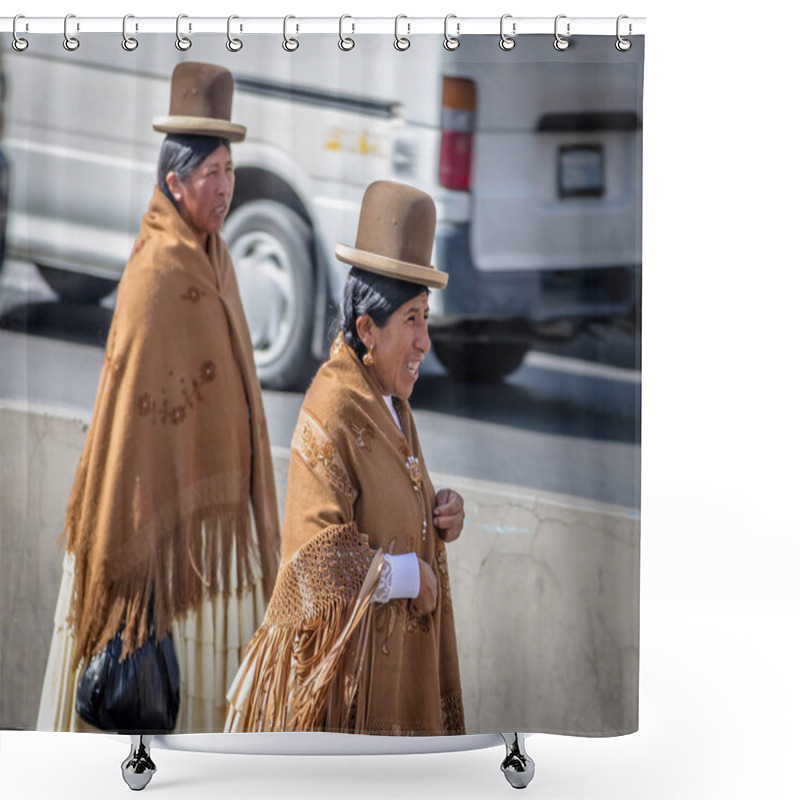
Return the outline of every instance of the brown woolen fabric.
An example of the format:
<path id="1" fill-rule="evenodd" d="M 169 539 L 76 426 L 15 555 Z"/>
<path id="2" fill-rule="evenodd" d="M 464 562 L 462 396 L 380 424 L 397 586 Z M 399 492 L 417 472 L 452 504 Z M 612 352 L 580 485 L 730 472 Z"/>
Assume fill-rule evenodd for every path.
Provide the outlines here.
<path id="1" fill-rule="evenodd" d="M 340 335 L 306 395 L 292 441 L 280 573 L 263 623 L 252 640 L 230 692 L 227 730 L 320 730 L 403 735 L 464 734 L 464 718 L 446 549 L 433 524 L 434 488 L 429 478 L 408 402 L 393 400 L 404 430 L 398 428 L 382 397 L 372 371 L 361 363 Z M 392 554 L 414 552 L 431 565 L 438 579 L 437 607 L 433 613 L 414 617 L 405 598 L 372 604 L 356 626 L 353 615 L 361 611 L 373 555 L 380 551 Z M 304 687 L 317 664 L 328 665 L 333 673 L 318 681 L 326 693 L 313 698 Z M 341 633 L 353 634 L 344 642 Z"/>
<path id="2" fill-rule="evenodd" d="M 276 578 L 280 540 L 277 504 L 267 428 L 249 334 L 228 249 L 220 235 L 210 236 L 206 253 L 170 201 L 156 187 L 121 281 L 92 418 L 68 507 L 65 532 L 67 548 L 75 557 L 75 578 L 70 619 L 76 638 L 76 662 L 99 650 L 122 627 L 125 655 L 142 644 L 147 635 L 148 605 L 152 597 L 156 636 L 165 636 L 173 618 L 218 592 L 229 594 L 261 580 L 267 597 Z M 256 531 L 250 524 L 251 501 Z"/>

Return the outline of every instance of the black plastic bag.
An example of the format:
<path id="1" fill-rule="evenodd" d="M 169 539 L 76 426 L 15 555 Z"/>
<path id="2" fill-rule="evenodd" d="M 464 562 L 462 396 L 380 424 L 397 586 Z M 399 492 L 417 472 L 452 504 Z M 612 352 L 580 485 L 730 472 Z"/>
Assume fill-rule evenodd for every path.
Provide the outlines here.
<path id="1" fill-rule="evenodd" d="M 121 634 L 117 634 L 103 649 L 92 657 L 80 677 L 76 694 L 76 711 L 83 720 L 102 730 L 124 733 L 169 733 L 175 726 L 180 702 L 178 665 L 170 633 L 156 644 L 154 634 L 130 656 L 120 662 L 122 647 Z"/>

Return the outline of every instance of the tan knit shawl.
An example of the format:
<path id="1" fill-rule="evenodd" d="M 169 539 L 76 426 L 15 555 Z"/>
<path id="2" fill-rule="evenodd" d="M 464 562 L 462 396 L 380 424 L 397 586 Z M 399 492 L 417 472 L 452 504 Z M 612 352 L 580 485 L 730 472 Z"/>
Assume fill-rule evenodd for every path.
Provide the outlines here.
<path id="1" fill-rule="evenodd" d="M 464 733 L 464 720 L 446 549 L 434 526 L 432 516 L 435 498 L 408 403 L 394 399 L 403 430 L 399 429 L 383 399 L 371 369 L 365 368 L 340 335 L 307 392 L 292 440 L 280 572 L 265 618 L 252 640 L 228 695 L 229 709 L 226 731 L 319 730 L 406 735 Z M 406 599 L 370 604 L 386 553 L 414 552 L 432 566 L 438 579 L 438 601 L 434 614 L 413 617 Z"/>
<path id="2" fill-rule="evenodd" d="M 209 236 L 206 253 L 170 201 L 156 188 L 120 284 L 92 418 L 68 507 L 65 531 L 68 549 L 75 556 L 75 578 L 70 619 L 76 638 L 76 663 L 101 648 L 122 627 L 126 654 L 145 640 L 148 602 L 152 597 L 156 633 L 161 638 L 169 629 L 172 619 L 215 593 L 237 591 L 261 579 L 266 594 L 273 588 L 278 563 L 279 523 L 268 433 L 249 334 L 228 249 L 220 235 Z M 257 530 L 251 532 L 250 502 Z"/>

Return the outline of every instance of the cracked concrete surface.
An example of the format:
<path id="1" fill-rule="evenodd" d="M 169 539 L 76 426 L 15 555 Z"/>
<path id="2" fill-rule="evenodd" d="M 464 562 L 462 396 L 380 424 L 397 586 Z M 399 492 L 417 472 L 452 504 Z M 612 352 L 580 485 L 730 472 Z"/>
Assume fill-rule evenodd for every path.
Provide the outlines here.
<path id="1" fill-rule="evenodd" d="M 634 731 L 638 725 L 639 515 L 630 510 L 517 488 L 434 476 L 437 487 L 445 480 L 465 497 L 467 520 L 461 539 L 448 548 L 468 733 L 502 729 L 600 735 Z"/>
<path id="2" fill-rule="evenodd" d="M 635 730 L 638 723 L 639 517 L 636 511 L 511 486 L 433 474 L 435 486 L 455 488 L 465 497 L 467 520 L 461 539 L 447 547 L 468 733 L 522 730 L 609 736 Z M 87 419 L 62 410 L 38 408 L 6 401 L 0 404 L 1 459 L 0 464 L 0 728 L 32 728 L 35 723 L 61 573 L 62 552 L 56 545 L 86 430 Z M 281 505 L 285 494 L 289 451 L 273 447 L 276 482 Z"/>

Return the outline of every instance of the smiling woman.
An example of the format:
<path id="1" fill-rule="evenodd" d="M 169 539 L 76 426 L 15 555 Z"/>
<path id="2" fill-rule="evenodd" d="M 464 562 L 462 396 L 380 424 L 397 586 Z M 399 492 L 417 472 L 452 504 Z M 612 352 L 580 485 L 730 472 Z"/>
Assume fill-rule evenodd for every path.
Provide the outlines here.
<path id="1" fill-rule="evenodd" d="M 448 277 L 430 265 L 436 213 L 430 196 L 409 186 L 382 181 L 369 185 L 362 201 L 356 248 L 337 247 L 337 257 L 353 265 L 345 286 L 338 336 L 305 397 L 292 440 L 280 571 L 264 622 L 252 640 L 230 692 L 227 731 L 335 731 L 386 734 L 457 734 L 465 732 L 463 707 L 445 543 L 458 539 L 464 523 L 463 498 L 450 489 L 435 490 L 428 474 L 409 403 L 420 365 L 430 347 L 427 327 L 429 287 L 443 287 Z"/>
<path id="2" fill-rule="evenodd" d="M 408 401 L 418 376 L 418 369 L 430 347 L 427 323 L 429 313 L 428 290 L 417 293 L 418 285 L 370 274 L 354 267 L 348 277 L 343 305 L 342 328 L 348 343 L 368 366 L 374 366 L 375 376 L 383 396 L 394 396 Z"/>

